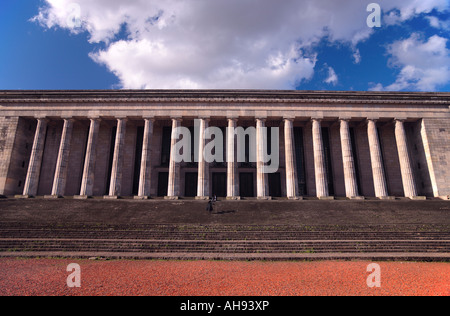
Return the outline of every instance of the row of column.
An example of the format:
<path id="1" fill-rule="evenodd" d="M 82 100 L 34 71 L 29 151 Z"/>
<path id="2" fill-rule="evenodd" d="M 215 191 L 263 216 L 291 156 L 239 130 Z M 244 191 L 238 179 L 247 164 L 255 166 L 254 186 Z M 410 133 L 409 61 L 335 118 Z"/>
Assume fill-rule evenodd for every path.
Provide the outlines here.
<path id="1" fill-rule="evenodd" d="M 37 194 L 48 120 L 39 117 L 23 194 L 25 196 L 33 196 Z M 346 196 L 350 198 L 359 198 L 355 164 L 350 134 L 349 119 L 340 119 L 340 133 Z M 52 189 L 52 197 L 59 197 L 64 195 L 67 178 L 69 158 L 74 120 L 68 117 L 64 123 Z M 381 148 L 375 120 L 368 119 L 368 136 L 375 193 L 378 198 L 388 198 L 387 182 L 383 164 Z M 329 198 L 329 191 L 321 124 L 321 119 L 312 119 L 312 128 L 316 190 L 318 198 Z M 100 123 L 100 118 L 91 118 L 81 188 L 79 197 L 86 198 L 93 195 L 96 152 Z M 284 123 L 287 198 L 299 199 L 299 192 L 295 151 L 294 128 L 294 119 L 285 118 Z M 395 120 L 395 132 L 405 197 L 417 197 L 417 191 L 407 145 L 406 135 L 403 120 Z M 118 118 L 110 185 L 108 198 L 116 198 L 120 196 L 123 171 L 124 146 L 127 118 Z M 144 199 L 150 197 L 151 177 L 151 139 L 153 134 L 154 118 L 144 118 L 145 124 L 141 160 L 138 198 Z M 236 161 L 236 147 L 234 130 L 237 126 L 238 118 L 228 118 L 229 134 L 227 138 L 227 191 L 228 199 L 239 199 L 238 163 Z M 263 156 L 266 151 L 264 147 L 263 135 L 266 119 L 256 118 L 257 182 L 257 198 L 270 200 L 268 174 L 264 172 Z M 198 174 L 198 199 L 209 199 L 209 165 L 204 159 L 203 153 L 206 145 L 205 132 L 209 124 L 209 119 L 201 117 L 200 132 Z M 168 199 L 177 199 L 180 194 L 180 163 L 176 162 L 172 151 L 169 168 Z M 172 123 L 172 149 L 178 140 L 177 128 L 181 126 L 182 118 L 173 118 Z"/>

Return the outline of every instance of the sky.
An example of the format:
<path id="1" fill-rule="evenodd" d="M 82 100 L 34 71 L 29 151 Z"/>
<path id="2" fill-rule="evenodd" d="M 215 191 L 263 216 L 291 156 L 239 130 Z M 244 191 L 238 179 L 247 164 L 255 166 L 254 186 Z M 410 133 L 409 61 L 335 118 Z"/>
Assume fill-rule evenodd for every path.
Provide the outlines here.
<path id="1" fill-rule="evenodd" d="M 283 90 L 384 91 L 450 91 L 450 0 L 183 0 L 0 0 L 0 90 L 161 89 L 260 89 Z M 373 3 L 377 4 L 380 11 L 367 7 Z"/>

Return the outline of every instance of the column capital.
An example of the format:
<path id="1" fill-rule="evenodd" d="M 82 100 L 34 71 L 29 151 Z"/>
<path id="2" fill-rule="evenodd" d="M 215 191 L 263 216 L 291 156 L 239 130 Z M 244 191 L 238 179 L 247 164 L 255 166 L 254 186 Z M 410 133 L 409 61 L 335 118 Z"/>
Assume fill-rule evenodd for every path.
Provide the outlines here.
<path id="1" fill-rule="evenodd" d="M 38 116 L 34 118 L 39 121 L 48 122 L 50 121 L 49 118 L 48 118 L 45 116 Z"/>
<path id="2" fill-rule="evenodd" d="M 394 118 L 395 123 L 396 122 L 400 122 L 404 123 L 407 119 L 405 118 Z"/>
<path id="3" fill-rule="evenodd" d="M 296 117 L 286 116 L 282 118 L 284 119 L 282 120 L 287 121 L 294 122 L 295 118 Z"/>
<path id="4" fill-rule="evenodd" d="M 147 121 L 155 122 L 156 121 L 155 117 L 143 117 L 141 118 L 145 121 L 149 120 Z"/>
<path id="5" fill-rule="evenodd" d="M 183 120 L 181 116 L 173 116 L 169 118 L 173 121 L 181 122 Z"/>
<path id="6" fill-rule="evenodd" d="M 340 121 L 350 122 L 351 120 L 351 118 L 345 117 L 340 117 L 339 120 Z"/>

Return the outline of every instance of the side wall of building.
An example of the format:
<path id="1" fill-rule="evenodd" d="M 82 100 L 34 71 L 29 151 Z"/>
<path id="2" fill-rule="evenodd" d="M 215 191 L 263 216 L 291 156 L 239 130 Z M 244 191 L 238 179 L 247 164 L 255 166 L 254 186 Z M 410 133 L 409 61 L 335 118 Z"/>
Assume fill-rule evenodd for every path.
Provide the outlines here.
<path id="1" fill-rule="evenodd" d="M 446 118 L 428 118 L 423 120 L 421 128 L 421 133 L 427 162 L 427 166 L 430 170 L 432 186 L 435 196 L 443 196 L 450 195 L 450 119 Z"/>
<path id="2" fill-rule="evenodd" d="M 34 136 L 36 125 L 36 121 L 15 117 L 0 117 L 0 155 L 1 159 L 0 164 L 0 194 L 5 195 L 13 195 L 22 193 L 27 173 L 29 161 L 33 144 Z"/>
<path id="3" fill-rule="evenodd" d="M 19 118 L 17 117 L 12 118 L 8 117 L 0 117 L 0 194 L 11 194 L 11 179 L 8 178 L 8 174 L 11 160 L 12 152 L 15 142 L 17 128 L 18 126 Z"/>

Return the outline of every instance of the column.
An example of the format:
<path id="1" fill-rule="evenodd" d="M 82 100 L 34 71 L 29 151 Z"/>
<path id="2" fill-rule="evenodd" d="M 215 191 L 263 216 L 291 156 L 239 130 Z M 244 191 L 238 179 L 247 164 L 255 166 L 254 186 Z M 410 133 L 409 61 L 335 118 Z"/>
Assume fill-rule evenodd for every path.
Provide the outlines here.
<path id="1" fill-rule="evenodd" d="M 313 119 L 312 122 L 313 146 L 314 150 L 314 158 L 315 172 L 316 188 L 317 198 L 327 198 L 329 195 L 327 176 L 327 172 L 325 162 L 325 157 L 323 141 L 322 137 L 321 122 L 319 119 Z"/>
<path id="2" fill-rule="evenodd" d="M 228 118 L 227 141 L 227 195 L 227 200 L 240 200 L 239 186 L 238 165 L 236 154 L 235 132 L 237 125 L 238 118 Z"/>
<path id="3" fill-rule="evenodd" d="M 60 146 L 59 151 L 53 184 L 52 193 L 52 197 L 56 197 L 56 198 L 64 196 L 66 187 L 68 167 L 69 159 L 73 128 L 74 120 L 72 119 L 64 119 L 64 123 Z"/>
<path id="4" fill-rule="evenodd" d="M 137 198 L 142 199 L 147 199 L 150 197 L 151 183 L 151 161 L 152 153 L 151 142 L 153 134 L 154 123 L 154 119 L 150 118 L 146 118 L 145 121 L 144 134 L 143 138 L 141 162 L 140 171 L 139 190 Z"/>
<path id="5" fill-rule="evenodd" d="M 356 171 L 354 158 L 349 125 L 349 121 L 346 119 L 340 119 L 340 129 L 341 143 L 343 164 L 345 184 L 346 196 L 351 199 L 358 197 L 358 187 L 356 175 Z"/>
<path id="6" fill-rule="evenodd" d="M 410 156 L 408 150 L 406 134 L 403 120 L 396 119 L 395 124 L 395 134 L 397 145 L 399 157 L 402 179 L 404 190 L 405 197 L 413 198 L 418 196 L 417 189 L 413 173 Z"/>
<path id="7" fill-rule="evenodd" d="M 171 200 L 175 200 L 179 198 L 180 192 L 180 164 L 176 160 L 176 155 L 179 154 L 175 152 L 176 145 L 178 141 L 177 129 L 181 126 L 182 118 L 172 118 L 172 131 L 171 144 L 170 163 L 169 167 L 168 192 L 168 196 L 164 198 Z"/>
<path id="8" fill-rule="evenodd" d="M 271 199 L 269 195 L 269 186 L 268 175 L 265 171 L 264 153 L 267 153 L 267 138 L 264 138 L 265 124 L 265 119 L 258 118 L 256 121 L 256 126 L 257 124 L 256 130 L 257 136 L 256 134 L 257 166 L 257 199 L 269 200 Z"/>
<path id="9" fill-rule="evenodd" d="M 198 159 L 199 159 L 198 164 L 198 186 L 197 195 L 196 199 L 203 200 L 207 200 L 210 198 L 209 193 L 209 164 L 205 160 L 204 152 L 206 143 L 205 136 L 205 132 L 208 127 L 209 123 L 209 119 L 205 118 L 201 118 L 200 121 L 199 146 Z"/>
<path id="10" fill-rule="evenodd" d="M 296 161 L 295 152 L 294 129 L 293 124 L 293 119 L 285 119 L 284 121 L 285 131 L 284 129 L 285 143 L 285 147 L 286 169 L 286 179 L 287 195 L 288 199 L 299 199 L 299 194 L 298 181 Z"/>
<path id="11" fill-rule="evenodd" d="M 24 189 L 23 196 L 28 197 L 32 197 L 37 195 L 41 167 L 44 149 L 45 145 L 45 141 L 47 129 L 47 125 L 48 121 L 44 118 L 40 118 L 36 120 L 38 121 L 32 151 Z"/>
<path id="12" fill-rule="evenodd" d="M 86 151 L 85 162 L 83 172 L 82 183 L 80 191 L 80 198 L 85 198 L 89 197 L 93 195 L 94 182 L 94 178 L 96 159 L 96 153 L 100 124 L 100 120 L 97 118 L 91 118 L 90 121 L 90 127 L 87 145 Z"/>
<path id="13" fill-rule="evenodd" d="M 381 198 L 387 198 L 388 196 L 387 186 L 385 173 L 384 169 L 380 143 L 377 129 L 375 120 L 369 119 L 368 122 L 368 135 L 370 151 L 372 168 L 375 193 L 376 197 Z"/>
<path id="14" fill-rule="evenodd" d="M 122 185 L 123 169 L 124 147 L 126 128 L 127 119 L 123 118 L 117 118 L 117 129 L 114 152 L 112 168 L 109 194 L 108 198 L 116 198 L 120 197 L 121 193 Z"/>

